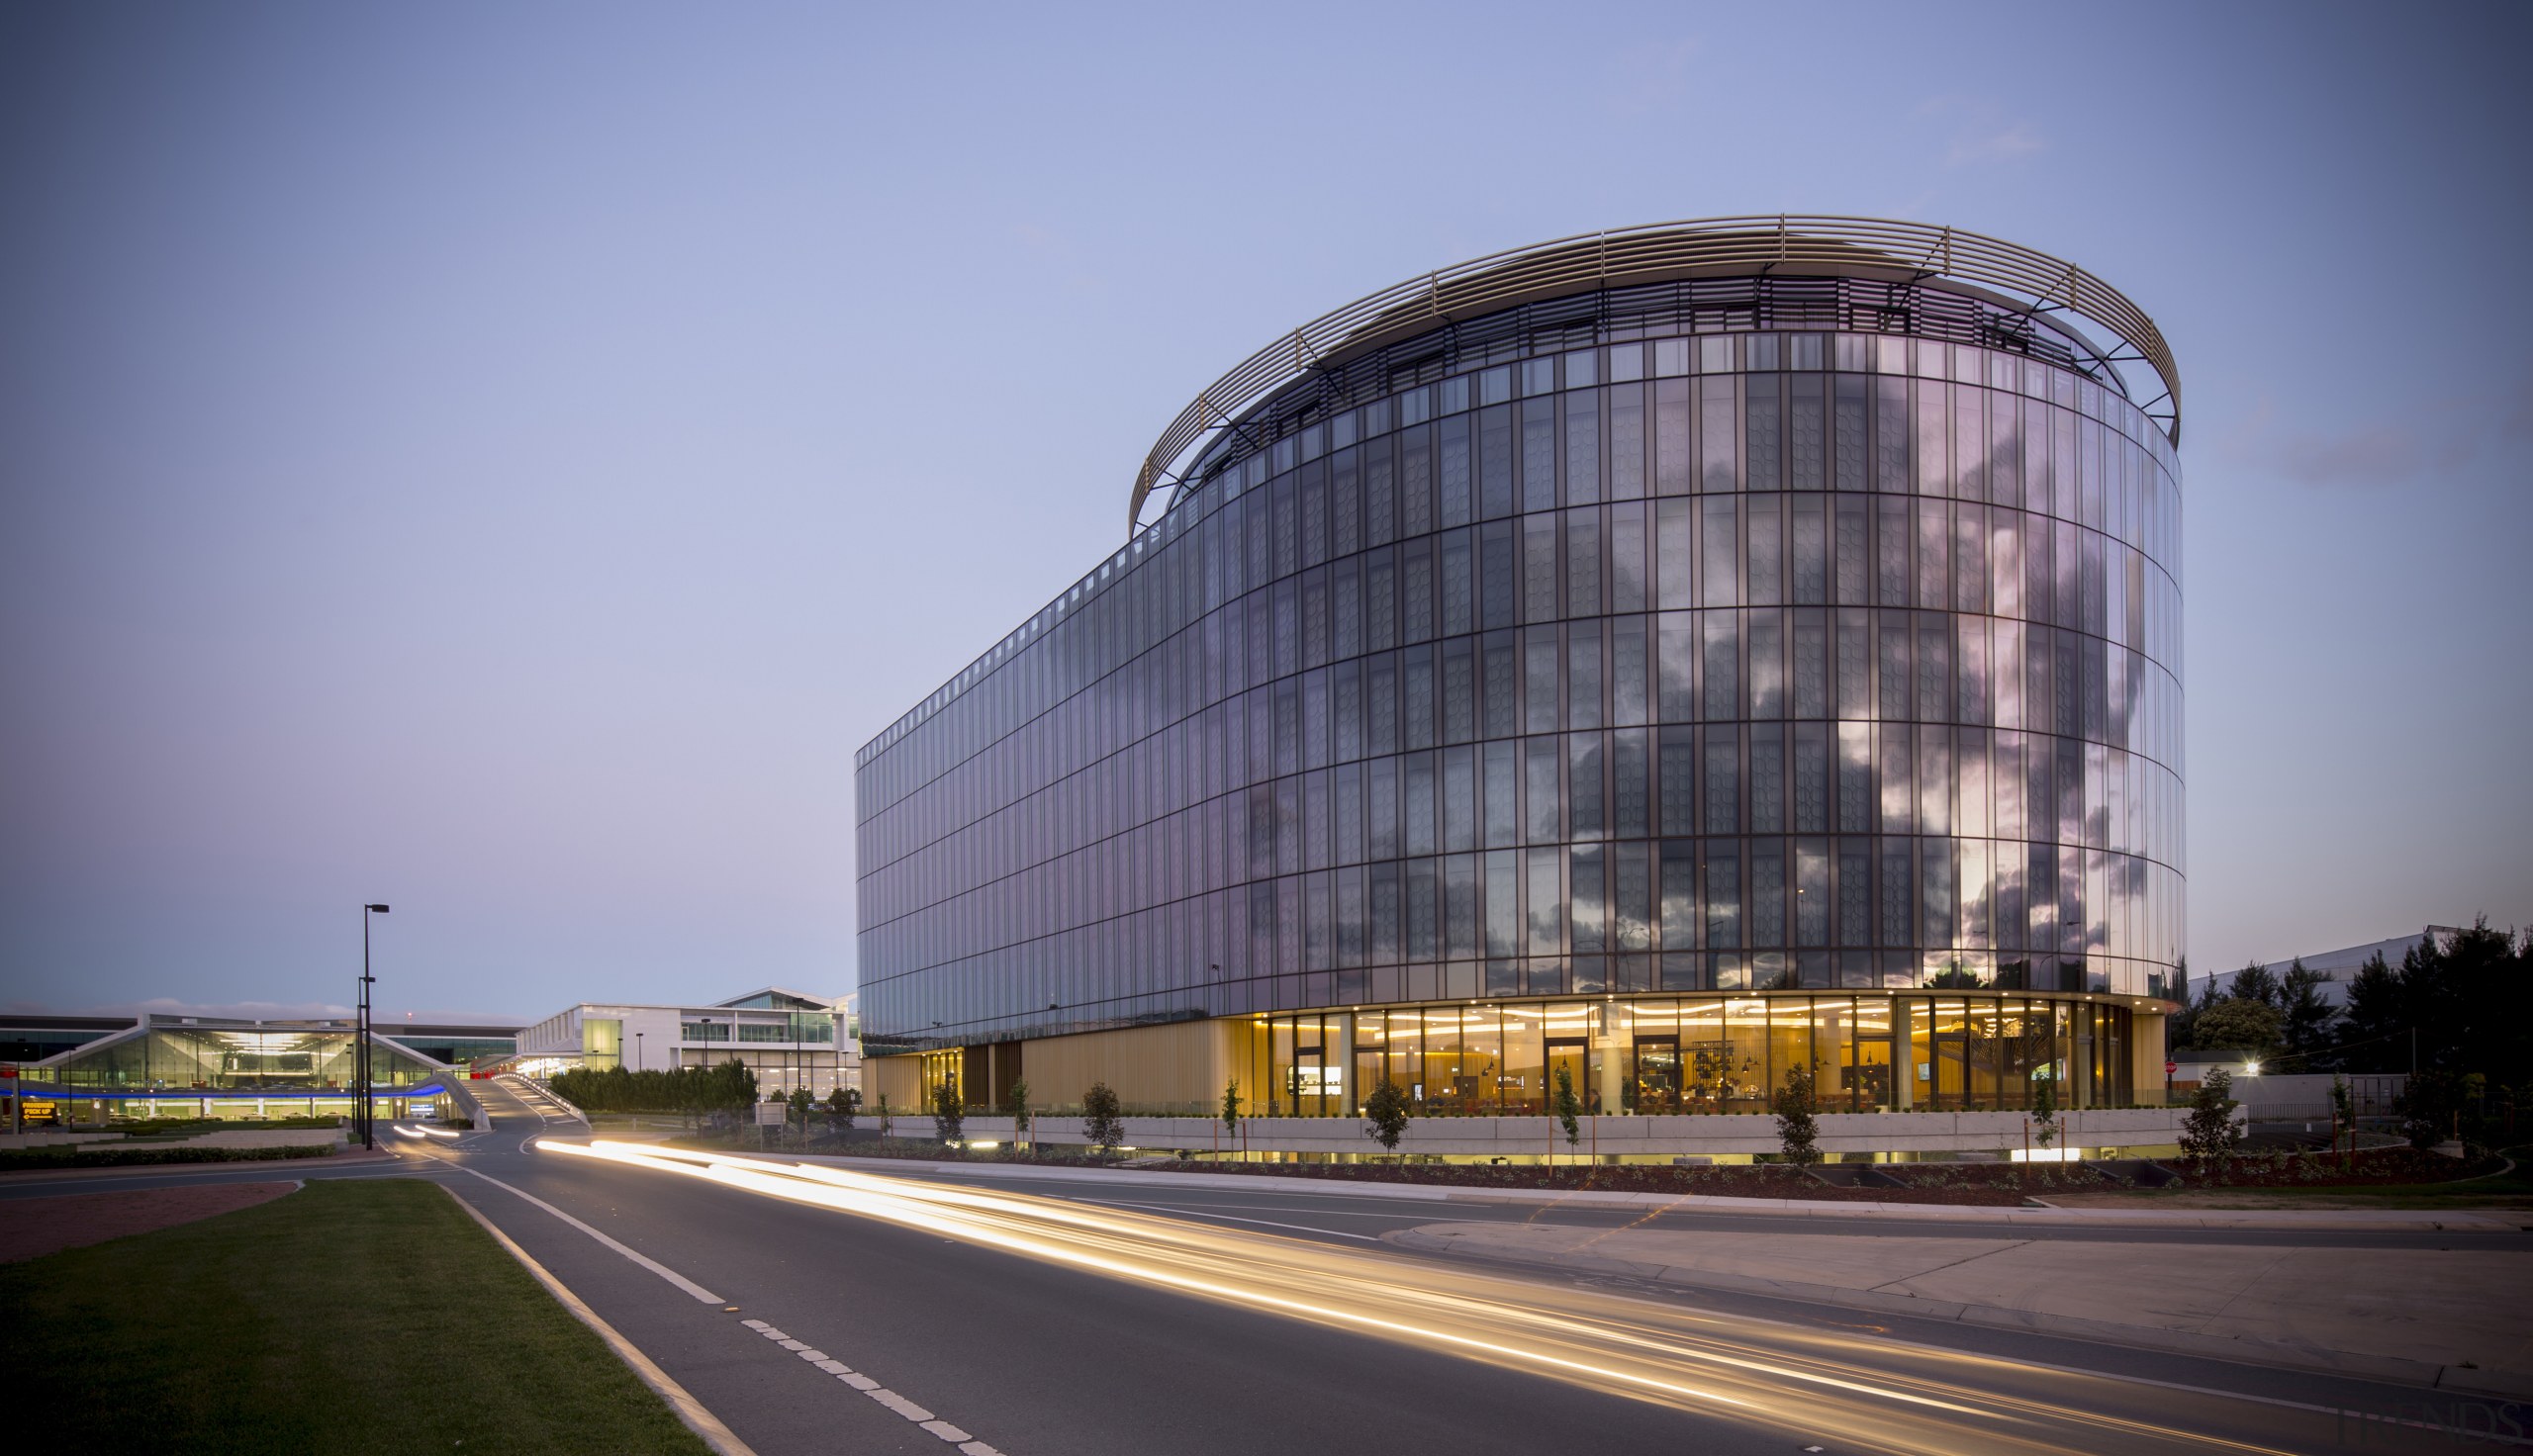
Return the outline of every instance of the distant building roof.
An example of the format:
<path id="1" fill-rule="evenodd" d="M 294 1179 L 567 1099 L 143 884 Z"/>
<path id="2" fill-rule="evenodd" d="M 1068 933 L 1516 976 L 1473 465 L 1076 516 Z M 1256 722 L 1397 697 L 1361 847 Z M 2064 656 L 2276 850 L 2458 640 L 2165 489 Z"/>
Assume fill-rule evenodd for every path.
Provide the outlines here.
<path id="1" fill-rule="evenodd" d="M 714 1003 L 718 1008 L 829 1011 L 840 1009 L 836 998 L 822 998 L 780 987 L 766 987 L 735 998 Z"/>
<path id="2" fill-rule="evenodd" d="M 2345 1005 L 2347 986 L 2367 961 L 2379 953 L 2389 964 L 2397 967 L 2406 953 L 2425 939 L 2422 933 L 2306 955 L 2266 964 L 2266 968 L 2281 978 L 2298 959 L 2307 970 L 2323 975 L 2327 982 L 2319 988 L 2323 999 L 2333 1005 Z M 2207 979 L 2219 994 L 2228 994 L 2237 969 L 2211 973 Z"/>

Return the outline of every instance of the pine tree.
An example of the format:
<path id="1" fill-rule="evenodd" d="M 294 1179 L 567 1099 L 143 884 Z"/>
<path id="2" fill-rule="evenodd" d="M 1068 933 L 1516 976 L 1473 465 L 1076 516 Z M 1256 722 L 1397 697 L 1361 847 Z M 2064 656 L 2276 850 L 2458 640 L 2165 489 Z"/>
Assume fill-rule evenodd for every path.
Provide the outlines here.
<path id="1" fill-rule="evenodd" d="M 2305 967 L 2299 958 L 2292 963 L 2281 984 L 2282 1042 L 2285 1054 L 2294 1059 L 2289 1071 L 2307 1072 L 2327 1069 L 2334 1045 L 2331 1026 L 2340 1013 L 2323 996 L 2320 988 L 2328 983 L 2328 977 Z"/>
<path id="2" fill-rule="evenodd" d="M 2339 1061 L 2351 1071 L 2378 1073 L 2406 1070 L 2409 1063 L 2409 1019 L 2401 977 L 2379 951 L 2370 956 L 2351 980 L 2338 1028 Z"/>
<path id="3" fill-rule="evenodd" d="M 2252 960 L 2232 976 L 2229 992 L 2231 998 L 2250 1001 L 2280 1009 L 2283 1005 L 2283 995 L 2278 977 L 2266 965 Z"/>

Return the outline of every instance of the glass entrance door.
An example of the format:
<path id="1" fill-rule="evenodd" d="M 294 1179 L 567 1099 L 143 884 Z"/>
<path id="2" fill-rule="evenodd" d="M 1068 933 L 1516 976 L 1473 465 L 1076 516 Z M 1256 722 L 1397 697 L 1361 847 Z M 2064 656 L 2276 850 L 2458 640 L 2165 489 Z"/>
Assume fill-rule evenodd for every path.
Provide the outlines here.
<path id="1" fill-rule="evenodd" d="M 1682 1112 L 1683 1076 L 1678 1041 L 1675 1036 L 1638 1038 L 1635 1044 L 1635 1063 L 1633 1081 L 1633 1111 L 1642 1115 Z"/>
<path id="2" fill-rule="evenodd" d="M 1548 1039 L 1546 1044 L 1547 1061 L 1547 1100 L 1548 1113 L 1554 1116 L 1560 1105 L 1561 1075 L 1565 1086 L 1570 1086 L 1578 1111 L 1589 1107 L 1591 1095 L 1589 1073 L 1588 1041 Z"/>

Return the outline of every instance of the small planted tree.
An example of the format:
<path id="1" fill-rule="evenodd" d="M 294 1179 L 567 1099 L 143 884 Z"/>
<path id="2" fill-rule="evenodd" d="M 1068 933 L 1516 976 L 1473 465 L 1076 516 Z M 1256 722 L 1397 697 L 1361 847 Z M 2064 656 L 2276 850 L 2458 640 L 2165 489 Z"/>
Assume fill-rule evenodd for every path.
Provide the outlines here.
<path id="1" fill-rule="evenodd" d="M 2195 1094 L 2182 1132 L 2181 1146 L 2184 1155 L 2206 1165 L 2231 1156 L 2244 1135 L 2231 1116 L 2239 1105 L 2230 1095 L 2231 1074 L 2220 1067 L 2209 1068 Z"/>
<path id="2" fill-rule="evenodd" d="M 787 1099 L 787 1121 L 804 1136 L 814 1107 L 814 1100 L 806 1088 L 796 1088 Z"/>
<path id="3" fill-rule="evenodd" d="M 2044 1151 L 2053 1146 L 2059 1135 L 2058 1110 L 2056 1080 L 2053 1073 L 2033 1078 L 2030 1083 L 2030 1117 L 2032 1139 Z"/>
<path id="4" fill-rule="evenodd" d="M 1084 1133 L 1094 1155 L 1111 1155 L 1122 1145 L 1124 1134 L 1121 1105 L 1116 1093 L 1103 1082 L 1095 1082 L 1083 1095 Z"/>
<path id="5" fill-rule="evenodd" d="M 1018 1151 L 1029 1130 L 1030 1117 L 1028 1103 L 1029 1087 L 1026 1079 L 1019 1079 L 1008 1089 L 1005 1099 L 1005 1111 L 1011 1116 L 1013 1124 L 1012 1146 L 1014 1153 Z"/>
<path id="6" fill-rule="evenodd" d="M 1818 1145 L 1817 1100 L 1813 1075 L 1809 1069 L 1798 1068 L 1788 1072 L 1785 1082 L 1773 1095 L 1772 1108 L 1779 1128 L 1782 1154 L 1787 1162 L 1810 1165 L 1821 1160 Z"/>
<path id="7" fill-rule="evenodd" d="M 1560 1064 L 1555 1071 L 1553 1102 L 1553 1110 L 1571 1152 L 1579 1145 L 1580 1136 L 1579 1118 L 1581 1105 L 1575 1089 L 1571 1069 Z"/>
<path id="8" fill-rule="evenodd" d="M 938 1137 L 946 1146 L 961 1147 L 964 1143 L 964 1106 L 955 1076 L 945 1076 L 934 1090 L 932 1112 Z"/>
<path id="9" fill-rule="evenodd" d="M 1363 1111 L 1373 1136 L 1388 1153 L 1395 1154 L 1410 1115 L 1409 1099 L 1394 1081 L 1385 1075 L 1365 1101 Z"/>
<path id="10" fill-rule="evenodd" d="M 2352 1096 L 2344 1077 L 2335 1074 L 2330 1094 L 2334 1118 L 2333 1140 L 2334 1150 L 2341 1153 L 2343 1170 L 2347 1163 L 2348 1152 L 2354 1149 L 2355 1127 Z M 2342 1150 L 2341 1136 L 2344 1129 L 2347 1136 L 2346 1151 Z"/>
<path id="11" fill-rule="evenodd" d="M 879 1094 L 877 1101 L 877 1112 L 879 1123 L 879 1136 L 885 1140 L 892 1135 L 892 1111 L 888 1094 L 884 1091 Z"/>
<path id="12" fill-rule="evenodd" d="M 1239 1134 L 1243 1101 L 1238 1080 L 1234 1078 L 1228 1081 L 1220 1104 L 1220 1116 L 1227 1139 Z"/>
<path id="13" fill-rule="evenodd" d="M 826 1113 L 832 1127 L 847 1132 L 853 1129 L 859 1105 L 859 1093 L 853 1089 L 839 1086 L 832 1090 L 826 1101 Z"/>

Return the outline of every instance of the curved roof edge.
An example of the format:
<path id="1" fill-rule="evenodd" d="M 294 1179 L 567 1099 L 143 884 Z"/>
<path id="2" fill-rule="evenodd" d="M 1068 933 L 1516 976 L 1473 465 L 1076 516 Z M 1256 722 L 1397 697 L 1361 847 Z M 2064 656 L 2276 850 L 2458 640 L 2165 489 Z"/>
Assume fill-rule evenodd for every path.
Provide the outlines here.
<path id="1" fill-rule="evenodd" d="M 1310 372 L 1425 330 L 1534 302 L 1613 287 L 1696 277 L 1778 273 L 1869 277 L 1904 282 L 1944 278 L 2011 291 L 2030 313 L 2069 313 L 2111 332 L 2128 351 L 2108 356 L 2114 362 L 2143 362 L 2155 370 L 2164 392 L 2144 408 L 2169 405 L 2168 439 L 2180 441 L 2180 379 L 2171 351 L 2153 320 L 2124 295 L 2073 263 L 1987 235 L 1934 225 L 1839 216 L 1777 215 L 1691 220 L 1570 236 L 1487 255 L 1395 284 L 1299 325 L 1258 351 L 1197 396 L 1166 429 L 1139 468 L 1130 498 L 1128 534 L 1134 534 L 1150 492 L 1171 478 L 1170 468 L 1206 434 Z"/>

